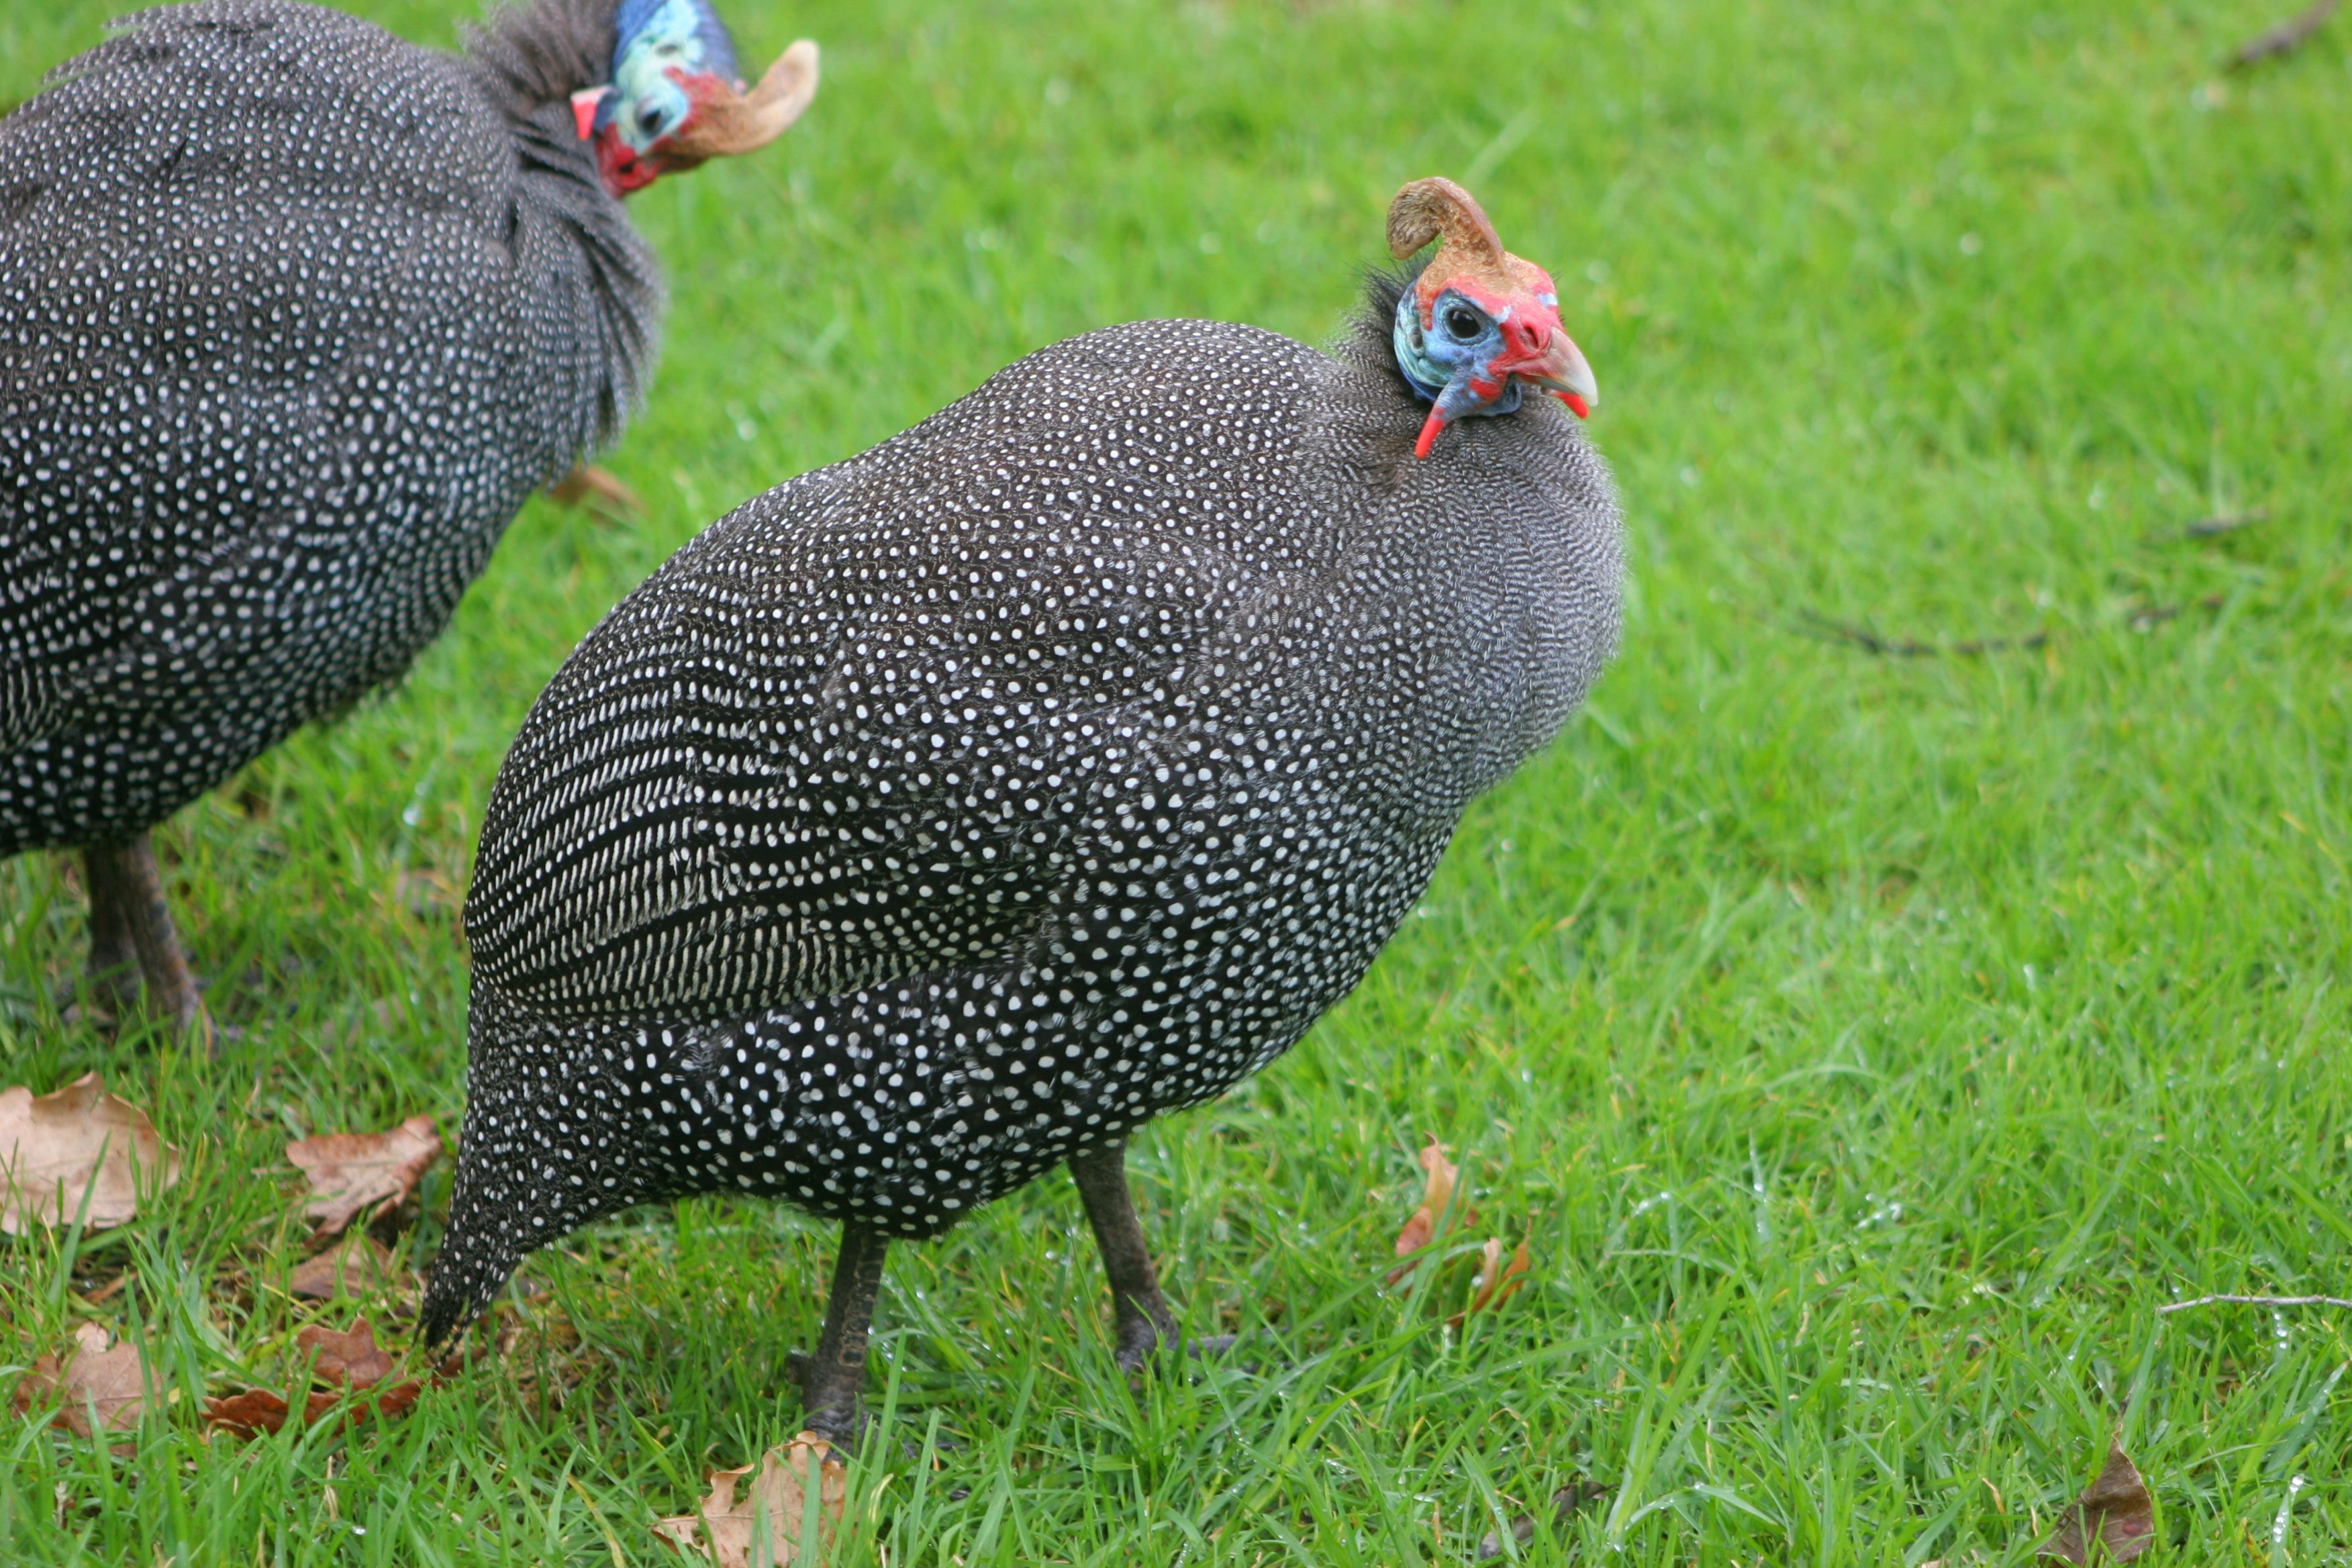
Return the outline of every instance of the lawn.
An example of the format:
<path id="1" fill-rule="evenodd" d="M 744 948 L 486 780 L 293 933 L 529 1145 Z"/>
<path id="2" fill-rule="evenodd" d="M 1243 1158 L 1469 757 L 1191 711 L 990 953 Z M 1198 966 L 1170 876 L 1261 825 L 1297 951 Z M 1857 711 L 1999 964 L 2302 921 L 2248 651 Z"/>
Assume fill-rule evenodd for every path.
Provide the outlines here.
<path id="1" fill-rule="evenodd" d="M 2352 1295 L 2352 17 L 2253 73 L 2220 62 L 2296 0 L 2214 4 L 1696 0 L 1482 7 L 1433 4 L 730 4 L 747 58 L 820 38 L 826 85 L 803 124 L 767 153 L 661 183 L 635 202 L 676 294 L 652 407 L 606 461 L 647 503 L 633 525 L 533 503 L 440 641 L 396 691 L 265 758 L 160 835 L 184 931 L 232 1039 L 214 1060 L 63 1023 L 51 994 L 79 962 L 81 903 L 59 858 L 0 864 L 0 1080 L 46 1090 L 95 1068 L 187 1152 L 185 1177 L 121 1229 L 0 1241 L 0 1390 L 87 1318 L 150 1340 L 165 1394 L 118 1449 L 0 1417 L 0 1557 L 16 1565 L 676 1563 L 646 1526 L 796 1427 L 785 1354 L 815 1340 L 832 1228 L 764 1205 L 704 1199 L 601 1225 L 532 1259 L 501 1313 L 513 1347 L 431 1392 L 405 1419 L 235 1443 L 203 1428 L 202 1398 L 278 1374 L 300 1324 L 396 1320 L 414 1287 L 318 1309 L 284 1291 L 303 1233 L 281 1151 L 290 1137 L 461 1112 L 466 973 L 458 913 L 480 812 L 508 737 L 574 640 L 669 552 L 740 498 L 894 433 L 1031 348 L 1106 321 L 1192 313 L 1327 338 L 1404 178 L 1445 172 L 1479 193 L 1510 247 L 1549 267 L 1604 394 L 1591 429 L 1622 483 L 1634 578 L 1623 651 L 1583 719 L 1470 815 L 1430 894 L 1358 993 L 1252 1084 L 1139 1138 L 1132 1164 L 1166 1280 L 1196 1329 L 1253 1335 L 1243 1355 L 1129 1386 L 1110 1360 L 1108 1299 L 1074 1192 L 1053 1178 L 891 1259 L 874 1363 L 886 1423 L 856 1461 L 844 1563 L 1457 1563 L 1516 1513 L 1543 1519 L 1523 1560 L 1722 1565 L 2022 1563 L 2118 1436 L 2149 1480 L 2161 1563 L 2352 1563 L 2352 1310 L 2163 1304 L 2213 1292 Z M 1470 1262 L 1381 1283 L 1433 1135 L 1462 1161 L 1481 1239 L 1527 1240 L 1529 1287 L 1453 1331 Z M 62 0 L 0 14 L 0 102 L 99 34 L 105 0 Z M 423 42 L 455 38 L 454 0 L 367 0 L 352 6 Z M 421 1268 L 449 1196 L 444 1162 L 401 1244 Z M 1554 1528 L 1545 1499 L 1583 1480 L 1601 1495 Z"/>

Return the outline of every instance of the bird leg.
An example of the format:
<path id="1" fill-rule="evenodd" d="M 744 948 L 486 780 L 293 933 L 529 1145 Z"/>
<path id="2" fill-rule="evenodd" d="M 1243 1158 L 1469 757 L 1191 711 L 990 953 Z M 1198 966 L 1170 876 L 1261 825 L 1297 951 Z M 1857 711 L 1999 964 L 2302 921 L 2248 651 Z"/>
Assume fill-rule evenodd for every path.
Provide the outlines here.
<path id="1" fill-rule="evenodd" d="M 804 1426 L 840 1448 L 854 1447 L 863 1425 L 862 1393 L 866 1380 L 868 1333 L 881 1280 L 888 1237 L 857 1220 L 845 1220 L 822 1335 L 803 1374 Z"/>
<path id="2" fill-rule="evenodd" d="M 127 1016 L 139 994 L 138 954 L 129 928 L 122 919 L 122 902 L 115 893 L 108 860 L 93 847 L 83 851 L 83 880 L 89 905 L 89 955 L 84 973 L 87 994 L 98 1006 L 119 1020 Z M 71 997 L 70 987 L 63 994 L 66 1000 Z"/>
<path id="3" fill-rule="evenodd" d="M 1121 1138 L 1070 1156 L 1068 1165 L 1092 1226 L 1116 1305 L 1116 1359 L 1122 1371 L 1139 1371 L 1163 1342 L 1173 1343 L 1178 1333 L 1174 1316 L 1161 1291 L 1155 1268 L 1132 1200 L 1124 1170 L 1125 1140 Z"/>
<path id="4" fill-rule="evenodd" d="M 125 839 L 90 844 L 82 850 L 90 910 L 90 977 L 93 988 L 118 1003 L 131 992 L 125 973 L 135 958 L 149 1012 L 184 1032 L 205 1023 L 197 987 L 173 927 L 149 834 L 142 831 Z"/>

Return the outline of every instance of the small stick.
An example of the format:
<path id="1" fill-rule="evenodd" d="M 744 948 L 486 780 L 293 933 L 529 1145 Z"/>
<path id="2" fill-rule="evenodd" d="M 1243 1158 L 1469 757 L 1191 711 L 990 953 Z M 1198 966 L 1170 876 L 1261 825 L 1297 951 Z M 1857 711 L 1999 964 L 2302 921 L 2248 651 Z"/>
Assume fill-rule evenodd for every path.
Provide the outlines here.
<path id="1" fill-rule="evenodd" d="M 2324 1306 L 2352 1309 L 2352 1299 L 2316 1295 L 2289 1297 L 2257 1295 L 2212 1294 L 2191 1300 L 2166 1304 L 2157 1309 L 2159 1316 L 2198 1307 L 2215 1304 L 2257 1305 L 2278 1307 Z"/>
<path id="2" fill-rule="evenodd" d="M 2130 615 L 2129 624 L 2134 630 L 2145 632 L 2160 623 L 2175 618 L 2183 613 L 2186 606 L 2178 603 L 2144 605 Z M 2203 596 L 2195 602 L 2198 607 L 2210 611 L 2218 611 L 2225 603 L 2223 595 L 2217 594 Z"/>
<path id="3" fill-rule="evenodd" d="M 2338 7 L 2341 0 L 2317 0 L 2304 11 L 2265 31 L 2240 47 L 2231 58 L 2231 68 L 2242 69 L 2267 58 L 2285 55 L 2302 47 L 2322 27 Z"/>
<path id="4" fill-rule="evenodd" d="M 2245 512 L 2216 512 L 2179 529 L 2158 529 L 2153 533 L 2146 533 L 2142 540 L 2150 545 L 2158 545 L 2182 538 L 2217 538 L 2222 533 L 2236 533 L 2241 529 L 2250 529 L 2260 521 L 2270 521 L 2270 509 L 2264 504 Z"/>
<path id="5" fill-rule="evenodd" d="M 2048 632 L 2038 632 L 2021 637 L 1990 637 L 1943 644 L 1883 637 L 1866 628 L 1834 621 L 1810 610 L 1800 611 L 1800 618 L 1818 635 L 1854 647 L 1874 656 L 1911 658 L 1946 656 L 1976 657 L 1993 652 L 2037 648 L 2050 641 Z"/>
<path id="6" fill-rule="evenodd" d="M 2216 514 L 2189 524 L 2181 531 L 2180 536 L 2189 539 L 2209 538 L 2231 532 L 2265 521 L 2269 514 L 2266 508 L 2256 508 L 2243 512 Z"/>

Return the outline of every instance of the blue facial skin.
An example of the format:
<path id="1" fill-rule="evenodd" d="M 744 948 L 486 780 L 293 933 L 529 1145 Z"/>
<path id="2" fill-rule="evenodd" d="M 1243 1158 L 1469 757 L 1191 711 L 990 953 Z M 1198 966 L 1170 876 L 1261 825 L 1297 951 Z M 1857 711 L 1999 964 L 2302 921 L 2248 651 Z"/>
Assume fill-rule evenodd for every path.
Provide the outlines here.
<path id="1" fill-rule="evenodd" d="M 1486 369 L 1506 349 L 1500 326 L 1481 308 L 1454 289 L 1443 289 L 1433 303 L 1431 327 L 1424 331 L 1420 322 L 1416 291 L 1408 289 L 1399 300 L 1391 339 L 1399 367 L 1416 395 L 1433 404 L 1448 421 L 1469 415 L 1506 415 L 1519 409 L 1523 389 L 1517 377 L 1496 378 Z M 1475 380 L 1493 384 L 1499 378 L 1505 384 L 1498 396 L 1485 398 L 1472 386 Z"/>
<path id="2" fill-rule="evenodd" d="M 731 85 L 738 74 L 730 36 L 713 11 L 697 0 L 625 0 L 618 14 L 613 86 L 598 104 L 593 131 L 615 130 L 625 143 L 642 158 L 679 128 L 692 112 L 689 98 L 672 72 L 689 78 L 712 75 Z"/>

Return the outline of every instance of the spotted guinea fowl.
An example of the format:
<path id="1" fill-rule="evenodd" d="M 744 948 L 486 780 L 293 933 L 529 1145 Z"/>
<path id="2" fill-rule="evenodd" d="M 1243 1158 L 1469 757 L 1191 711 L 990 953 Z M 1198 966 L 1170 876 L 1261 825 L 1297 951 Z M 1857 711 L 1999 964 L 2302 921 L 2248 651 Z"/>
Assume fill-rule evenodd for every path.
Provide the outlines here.
<path id="1" fill-rule="evenodd" d="M 82 847 L 90 903 L 90 980 L 109 994 L 145 988 L 151 1007 L 184 1025 L 201 1013 L 163 897 L 147 830 L 287 735 L 396 677 L 437 633 L 527 495 L 615 436 L 638 400 L 654 353 L 663 293 L 654 258 L 626 220 L 619 197 L 670 170 L 763 145 L 796 119 L 816 87 L 815 47 L 796 43 L 753 89 L 740 87 L 727 31 L 702 0 L 532 0 L 495 14 L 458 57 L 428 51 L 344 14 L 284 0 L 210 0 L 141 13 L 0 123 L 0 858 L 43 847 Z"/>
<path id="2" fill-rule="evenodd" d="M 856 1426 L 868 1325 L 888 1240 L 928 1237 L 1063 1161 L 1074 1173 L 1110 1276 L 1119 1360 L 1134 1366 L 1174 1329 L 1125 1184 L 1124 1140 L 1151 1117 L 1211 1098 L 1279 1055 L 1355 984 L 1423 890 L 1466 804 L 1556 733 L 1612 653 L 1620 617 L 1620 521 L 1605 467 L 1544 388 L 1582 411 L 1596 392 L 1543 271 L 1505 252 L 1478 205 L 1450 181 L 1421 180 L 1396 197 L 1387 237 L 1400 258 L 1443 241 L 1418 274 L 1374 280 L 1365 314 L 1331 356 L 1248 326 L 1168 320 L 1101 330 L 1033 353 L 905 435 L 752 500 L 691 542 L 592 632 L 530 711 L 488 805 L 467 917 L 473 954 L 468 1106 L 450 1224 L 424 1307 L 435 1340 L 470 1318 L 530 1250 L 625 1205 L 707 1190 L 772 1194 L 845 1224 L 832 1300 L 804 1391 L 813 1429 L 843 1437 Z"/>

